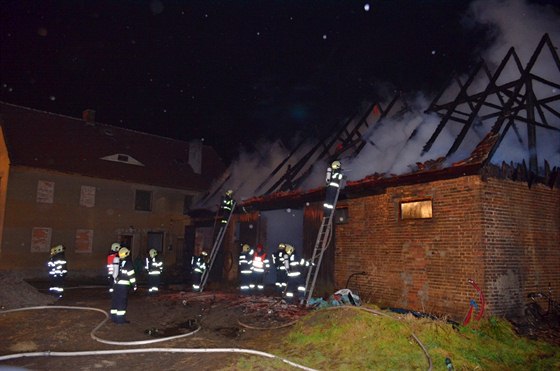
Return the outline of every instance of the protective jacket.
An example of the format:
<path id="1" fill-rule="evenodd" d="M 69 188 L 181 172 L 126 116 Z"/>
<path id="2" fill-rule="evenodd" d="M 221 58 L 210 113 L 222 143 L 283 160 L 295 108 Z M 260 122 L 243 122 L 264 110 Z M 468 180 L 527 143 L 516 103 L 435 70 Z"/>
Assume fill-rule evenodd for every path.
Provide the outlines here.
<path id="1" fill-rule="evenodd" d="M 50 285 L 49 292 L 60 297 L 61 297 L 64 291 L 64 278 L 67 273 L 67 263 L 64 252 L 62 251 L 50 257 L 47 266 L 49 271 Z"/>

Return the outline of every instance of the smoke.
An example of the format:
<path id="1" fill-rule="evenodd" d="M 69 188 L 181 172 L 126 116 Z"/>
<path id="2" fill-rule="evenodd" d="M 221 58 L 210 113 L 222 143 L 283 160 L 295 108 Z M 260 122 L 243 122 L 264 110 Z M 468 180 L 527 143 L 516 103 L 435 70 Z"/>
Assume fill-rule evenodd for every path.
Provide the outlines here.
<path id="1" fill-rule="evenodd" d="M 415 170 L 416 163 L 445 156 L 462 128 L 462 124 L 449 121 L 439 135 L 428 153 L 422 154 L 423 147 L 441 120 L 437 117 L 428 115 L 423 112 L 428 107 L 430 100 L 419 93 L 415 98 L 407 103 L 412 109 L 397 121 L 390 119 L 383 121 L 379 127 L 375 127 L 364 135 L 367 144 L 357 157 L 345 165 L 352 170 L 347 175 L 349 180 L 358 180 L 368 175 L 375 173 L 400 175 Z M 468 27 L 486 27 L 490 32 L 489 37 L 492 42 L 481 54 L 491 72 L 495 71 L 512 46 L 515 50 L 523 67 L 527 65 L 543 35 L 547 32 L 554 43 L 560 41 L 560 18 L 550 5 L 546 6 L 531 4 L 521 0 L 480 0 L 472 3 L 463 23 Z M 508 131 L 492 160 L 496 163 L 529 161 L 527 126 L 519 123 Z M 560 166 L 560 132 L 537 128 L 537 156 L 541 167 L 545 159 L 553 166 Z M 473 125 L 463 140 L 458 150 L 445 160 L 445 164 L 449 165 L 456 161 L 466 158 L 491 128 L 494 121 L 489 119 L 486 123 L 478 122 Z M 533 74 L 558 84 L 560 80 L 560 72 L 550 52 L 545 48 L 532 70 Z M 511 59 L 497 81 L 498 85 L 520 78 L 520 68 Z M 532 86 L 537 99 L 544 99 L 558 94 L 558 89 L 546 84 L 536 83 Z M 467 91 L 471 94 L 484 91 L 488 85 L 489 77 L 482 73 L 473 83 Z M 545 110 L 536 114 L 541 114 L 549 125 L 560 128 L 559 118 L 549 111 Z M 454 100 L 458 91 L 458 87 L 449 87 L 439 102 L 448 102 Z M 479 114 L 481 116 L 496 112 L 491 109 L 483 107 Z M 560 104 L 556 102 L 548 104 L 555 112 L 560 112 Z M 491 97 L 497 105 L 501 105 L 497 97 Z M 460 79 L 466 82 L 466 75 Z M 464 111 L 469 112 L 468 106 Z"/>
<path id="2" fill-rule="evenodd" d="M 341 159 L 348 180 L 359 180 L 376 173 L 387 176 L 404 174 L 415 170 L 418 163 L 445 157 L 463 126 L 449 121 L 427 153 L 423 153 L 424 147 L 441 120 L 437 115 L 424 113 L 432 99 L 420 92 L 406 101 L 408 109 L 398 115 L 388 117 L 362 134 L 366 144 L 357 157 Z M 523 67 L 525 67 L 543 35 L 548 33 L 553 43 L 560 43 L 560 14 L 550 5 L 540 5 L 520 0 L 479 0 L 472 3 L 464 19 L 464 26 L 472 28 L 485 28 L 490 45 L 480 53 L 492 73 L 504 58 L 510 48 L 514 47 Z M 244 152 L 231 166 L 232 177 L 224 189 L 233 189 L 244 198 L 262 195 L 257 186 L 290 152 L 279 142 L 269 144 L 262 144 L 257 154 Z M 522 122 L 509 130 L 492 160 L 496 163 L 529 161 L 527 127 Z M 539 167 L 543 165 L 545 159 L 553 166 L 560 166 L 560 132 L 537 128 L 537 141 Z M 474 123 L 455 153 L 444 161 L 446 165 L 466 158 L 491 129 L 494 120 Z M 560 85 L 560 72 L 549 51 L 545 48 L 534 69 L 532 73 Z M 327 162 L 316 160 L 305 182 L 300 185 L 300 189 L 309 189 L 323 185 Z M 520 78 L 519 67 L 512 61 L 506 67 L 497 81 L 498 85 Z M 558 95 L 558 88 L 536 82 L 533 87 L 537 100 Z M 548 110 L 535 113 L 539 121 L 544 121 L 556 128 L 560 128 L 559 118 Z M 489 77 L 482 73 L 469 88 L 468 93 L 482 92 L 488 85 Z M 458 89 L 450 86 L 439 102 L 449 102 L 455 99 Z M 292 158 L 298 159 L 315 143 L 309 143 Z M 548 102 L 550 109 L 560 113 L 560 102 Z M 492 109 L 485 108 L 479 112 L 479 116 L 492 113 Z M 376 121 L 373 113 L 366 120 L 371 123 Z M 500 105 L 499 97 L 491 97 L 494 103 Z M 467 80 L 465 74 L 460 81 Z"/>

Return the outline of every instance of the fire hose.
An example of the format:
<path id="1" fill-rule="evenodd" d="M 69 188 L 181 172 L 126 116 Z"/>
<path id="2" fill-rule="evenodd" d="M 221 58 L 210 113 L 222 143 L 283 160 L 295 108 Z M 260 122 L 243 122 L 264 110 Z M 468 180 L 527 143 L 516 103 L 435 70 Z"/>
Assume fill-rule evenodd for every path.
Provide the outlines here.
<path id="1" fill-rule="evenodd" d="M 309 371 L 317 371 L 315 370 L 269 353 L 251 349 L 235 348 L 140 348 L 138 349 L 104 350 L 88 351 L 62 352 L 53 351 L 33 352 L 11 354 L 0 356 L 0 361 L 26 357 L 33 357 L 56 356 L 60 357 L 77 356 L 105 355 L 114 354 L 147 353 L 161 352 L 172 353 L 238 353 L 262 356 L 268 358 L 281 360 L 283 362 L 297 368 Z M 34 307 L 29 307 L 0 311 L 0 315 L 19 311 L 53 309 L 88 310 L 99 312 L 105 314 L 105 319 L 92 330 L 90 334 L 91 338 L 101 343 L 113 345 L 141 345 L 172 340 L 193 335 L 200 330 L 200 327 L 189 333 L 156 339 L 126 342 L 121 342 L 105 340 L 95 336 L 95 332 L 109 319 L 108 313 L 101 309 L 89 307 L 67 306 L 38 306 Z"/>

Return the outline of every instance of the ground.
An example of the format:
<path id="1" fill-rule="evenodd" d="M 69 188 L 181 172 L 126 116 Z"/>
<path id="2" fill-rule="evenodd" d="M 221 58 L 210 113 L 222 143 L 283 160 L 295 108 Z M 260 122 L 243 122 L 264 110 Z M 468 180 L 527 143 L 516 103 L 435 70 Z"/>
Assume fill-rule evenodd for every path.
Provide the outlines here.
<path id="1" fill-rule="evenodd" d="M 218 291 L 210 289 L 194 294 L 181 285 L 168 285 L 156 296 L 149 296 L 145 287 L 141 285 L 139 290 L 130 294 L 127 317 L 130 323 L 118 325 L 106 320 L 106 313 L 110 308 L 110 295 L 103 283 L 69 282 L 64 297 L 57 300 L 46 293 L 47 282 L 27 282 L 16 274 L 0 273 L 0 369 L 53 370 L 85 370 L 104 369 L 120 371 L 146 369 L 174 370 L 179 369 L 226 370 L 235 369 L 236 362 L 249 356 L 242 349 L 274 352 L 274 344 L 291 329 L 289 325 L 306 314 L 308 310 L 284 303 L 271 292 L 264 296 L 241 296 L 235 291 Z M 560 345 L 559 331 L 543 331 L 530 335 Z M 36 351 L 42 356 L 3 358 L 7 355 L 17 355 Z M 39 309 L 12 311 L 11 310 L 38 306 Z M 64 356 L 48 355 L 48 352 L 64 352 Z M 175 339 L 162 341 L 165 337 L 176 337 Z M 79 352 L 72 357 L 66 352 Z M 160 348 L 170 349 L 163 353 Z M 220 347 L 223 351 L 215 352 Z"/>
<path id="2" fill-rule="evenodd" d="M 157 296 L 148 296 L 146 289 L 142 287 L 130 294 L 127 316 L 130 323 L 121 325 L 114 324 L 109 320 L 96 329 L 107 317 L 101 312 L 86 308 L 97 308 L 108 312 L 110 308 L 110 295 L 103 285 L 78 285 L 67 288 L 63 298 L 56 300 L 44 292 L 45 283 L 28 283 L 11 276 L 0 276 L 1 291 L 0 303 L 4 312 L 12 309 L 35 306 L 48 306 L 40 309 L 0 313 L 0 355 L 34 352 L 76 352 L 110 350 L 115 351 L 144 348 L 173 348 L 177 349 L 226 348 L 264 350 L 289 329 L 286 325 L 303 315 L 307 311 L 280 302 L 278 298 L 270 296 L 241 296 L 236 293 L 208 291 L 201 293 L 193 293 L 176 286 L 165 287 Z M 203 352 L 189 353 L 156 352 L 148 353 L 83 355 L 79 356 L 47 356 L 18 358 L 0 361 L 0 369 L 7 366 L 33 370 L 53 370 L 57 369 L 90 370 L 96 369 L 131 370 L 158 368 L 162 370 L 181 369 L 194 369 L 209 370 L 230 369 L 237 360 L 247 355 L 227 351 L 219 353 Z M 192 335 L 165 341 L 157 341 L 163 338 L 191 333 L 200 327 L 199 331 Z M 107 344 L 96 339 L 123 344 Z M 75 309 L 64 309 L 57 306 L 69 306 Z"/>

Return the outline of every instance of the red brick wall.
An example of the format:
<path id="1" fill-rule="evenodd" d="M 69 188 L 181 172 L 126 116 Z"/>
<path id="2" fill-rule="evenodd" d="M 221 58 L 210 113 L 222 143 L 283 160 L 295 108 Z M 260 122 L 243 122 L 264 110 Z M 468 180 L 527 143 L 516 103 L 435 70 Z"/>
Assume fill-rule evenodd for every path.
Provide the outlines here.
<path id="1" fill-rule="evenodd" d="M 497 314 L 513 315 L 521 313 L 516 311 L 524 306 L 528 292 L 547 290 L 549 283 L 557 299 L 560 295 L 560 191 L 541 185 L 535 185 L 529 190 L 527 183 L 492 179 L 485 183 L 482 193 L 482 207 L 485 214 L 483 244 L 487 246 L 484 257 L 486 264 L 485 280 L 489 304 Z"/>
<path id="2" fill-rule="evenodd" d="M 530 279 L 535 280 L 531 272 L 537 272 L 540 282 L 559 282 L 558 246 L 560 246 L 560 191 L 538 186 L 528 189 L 527 184 L 495 179 L 483 182 L 478 175 L 461 178 L 390 188 L 384 194 L 348 200 L 338 206 L 348 205 L 349 223 L 337 226 L 336 233 L 335 277 L 337 287 L 344 287 L 350 274 L 364 270 L 367 276 L 356 276 L 352 284 L 364 300 L 386 306 L 405 308 L 441 315 L 447 315 L 461 321 L 468 310 L 471 297 L 480 303 L 477 294 L 467 280 L 473 278 L 485 292 L 488 302 L 487 313 L 504 314 L 520 308 Z M 433 202 L 433 219 L 399 220 L 399 201 L 431 198 Z M 540 262 L 548 267 L 536 269 L 534 264 L 525 263 L 527 253 L 534 257 L 537 249 L 551 258 Z M 514 212 L 507 206 L 515 202 L 520 212 Z"/>

